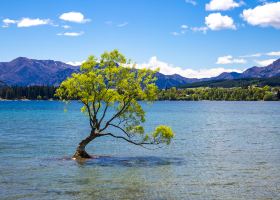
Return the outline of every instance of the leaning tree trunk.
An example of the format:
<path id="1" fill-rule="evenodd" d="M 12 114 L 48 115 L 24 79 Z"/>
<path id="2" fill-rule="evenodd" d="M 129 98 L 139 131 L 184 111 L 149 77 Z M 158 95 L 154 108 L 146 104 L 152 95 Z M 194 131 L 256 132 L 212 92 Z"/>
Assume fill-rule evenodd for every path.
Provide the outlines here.
<path id="1" fill-rule="evenodd" d="M 80 142 L 77 148 L 75 153 L 72 158 L 75 159 L 87 159 L 92 158 L 86 151 L 85 149 L 86 145 L 90 143 L 90 142 L 96 138 L 97 137 L 93 134 L 90 134 L 89 136 Z"/>

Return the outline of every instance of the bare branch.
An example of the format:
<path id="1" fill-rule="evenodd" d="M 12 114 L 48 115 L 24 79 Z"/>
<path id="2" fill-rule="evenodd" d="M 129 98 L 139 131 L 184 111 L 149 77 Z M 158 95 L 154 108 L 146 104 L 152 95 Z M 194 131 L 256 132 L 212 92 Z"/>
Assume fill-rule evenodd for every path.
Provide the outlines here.
<path id="1" fill-rule="evenodd" d="M 109 106 L 109 101 L 108 103 L 107 101 L 106 106 L 103 112 L 102 116 L 99 121 L 98 126 L 100 126 L 106 114 L 107 110 Z"/>
<path id="2" fill-rule="evenodd" d="M 106 134 L 101 134 L 97 135 L 100 137 L 101 136 L 111 136 L 115 138 L 122 139 L 126 141 L 135 145 L 143 146 L 144 145 L 151 145 L 155 143 L 149 142 L 136 142 L 126 138 L 127 137 L 113 135 L 112 133 L 104 133 Z"/>
<path id="3" fill-rule="evenodd" d="M 130 134 L 121 127 L 117 125 L 113 124 L 110 123 L 109 126 L 112 126 L 119 129 L 124 133 L 128 136 L 127 137 L 131 138 L 129 137 L 131 137 Z"/>
<path id="4" fill-rule="evenodd" d="M 140 146 L 143 148 L 150 150 L 153 150 L 158 149 L 164 147 L 162 146 L 157 146 L 157 148 L 149 148 L 143 145 L 152 145 L 156 144 L 159 145 L 159 143 L 147 142 L 136 142 L 128 139 L 122 136 L 118 136 L 114 135 L 111 133 L 106 133 L 104 134 L 98 134 L 97 137 L 106 136 L 110 136 L 118 139 L 122 139 L 130 143 L 135 145 Z"/>
<path id="5" fill-rule="evenodd" d="M 93 121 L 93 117 L 91 113 L 90 107 L 89 107 L 88 103 L 85 102 L 81 100 L 82 103 L 86 106 L 88 113 L 88 115 L 90 119 L 90 125 L 93 130 L 94 127 L 92 121 Z"/>
<path id="6" fill-rule="evenodd" d="M 105 124 L 104 128 L 101 129 L 100 132 L 104 131 L 114 119 L 121 115 L 123 112 L 124 111 L 127 109 L 129 104 L 131 100 L 128 100 L 126 103 L 124 100 L 124 104 L 123 106 L 111 119 L 107 121 L 106 126 Z M 126 96 L 124 99 L 125 101 Z"/>

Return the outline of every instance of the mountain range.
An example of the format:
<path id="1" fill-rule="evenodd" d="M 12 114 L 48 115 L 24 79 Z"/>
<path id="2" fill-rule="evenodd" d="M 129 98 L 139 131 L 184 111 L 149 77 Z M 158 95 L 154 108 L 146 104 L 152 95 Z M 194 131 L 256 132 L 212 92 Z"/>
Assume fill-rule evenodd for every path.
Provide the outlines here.
<path id="1" fill-rule="evenodd" d="M 18 85 L 22 86 L 35 85 L 58 85 L 65 79 L 73 73 L 78 71 L 80 67 L 73 66 L 59 61 L 47 60 L 40 60 L 30 59 L 22 57 L 19 57 L 9 62 L 0 62 L 0 80 L 8 85 Z"/>
<path id="2" fill-rule="evenodd" d="M 253 78 L 267 78 L 280 76 L 280 59 L 278 59 L 271 64 L 267 66 L 263 67 L 258 67 L 256 66 L 249 68 L 242 73 L 232 72 L 228 72 L 230 73 L 225 72 L 216 77 L 214 77 L 214 80 L 218 80 L 225 79 L 230 80 L 234 79 Z"/>
<path id="3" fill-rule="evenodd" d="M 59 61 L 47 60 L 39 60 L 31 59 L 23 57 L 19 57 L 9 62 L 0 62 L 0 85 L 18 85 L 22 86 L 37 85 L 52 85 L 57 86 L 74 72 L 78 72 L 80 67 L 70 65 Z M 271 64 L 265 67 L 256 67 L 256 66 L 249 68 L 242 73 L 232 72 L 225 72 L 215 77 L 199 79 L 195 78 L 186 78 L 181 76 L 177 74 L 171 75 L 165 75 L 161 73 L 157 73 L 156 75 L 158 79 L 156 83 L 160 89 L 165 88 L 178 87 L 193 83 L 205 81 L 220 80 L 231 80 L 235 79 L 256 78 L 264 78 L 275 77 L 280 76 L 280 58 Z"/>

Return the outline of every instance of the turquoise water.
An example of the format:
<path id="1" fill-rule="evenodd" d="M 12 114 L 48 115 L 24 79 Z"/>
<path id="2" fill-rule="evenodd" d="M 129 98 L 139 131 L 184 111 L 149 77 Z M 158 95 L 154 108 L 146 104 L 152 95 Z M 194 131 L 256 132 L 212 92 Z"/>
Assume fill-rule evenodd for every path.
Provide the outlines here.
<path id="1" fill-rule="evenodd" d="M 162 123 L 172 126 L 176 134 L 175 139 L 170 146 L 153 151 L 145 149 L 110 138 L 99 138 L 88 147 L 88 152 L 102 156 L 97 159 L 79 163 L 69 159 L 73 153 L 77 144 L 89 131 L 88 122 L 85 116 L 80 113 L 80 105 L 76 102 L 69 104 L 67 113 L 63 111 L 65 106 L 63 103 L 54 101 L 1 101 L 0 109 L 0 199 L 127 199 L 280 199 L 280 102 L 157 102 L 151 106 L 145 106 L 147 113 L 147 120 L 146 124 L 148 131 L 154 126 Z"/>

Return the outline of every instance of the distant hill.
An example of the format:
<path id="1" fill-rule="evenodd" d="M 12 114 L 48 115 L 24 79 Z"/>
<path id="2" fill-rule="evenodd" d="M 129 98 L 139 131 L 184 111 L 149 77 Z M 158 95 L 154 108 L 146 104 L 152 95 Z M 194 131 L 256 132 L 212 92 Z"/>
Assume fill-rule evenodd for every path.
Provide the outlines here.
<path id="1" fill-rule="evenodd" d="M 279 77 L 261 78 L 246 78 L 240 79 L 220 80 L 215 80 L 205 81 L 188 84 L 182 87 L 183 88 L 188 88 L 207 87 L 220 87 L 224 88 L 241 87 L 246 87 L 254 85 L 261 87 L 268 85 L 268 86 L 277 87 L 275 86 L 279 87 L 280 85 L 280 75 Z"/>
<path id="2" fill-rule="evenodd" d="M 8 85 L 30 86 L 31 85 L 52 85 L 57 86 L 74 72 L 79 72 L 79 67 L 70 65 L 59 61 L 47 60 L 39 60 L 31 59 L 23 57 L 19 57 L 9 62 L 0 62 L 0 80 Z M 248 69 L 242 73 L 233 72 L 227 73 L 228 72 L 223 73 L 218 76 L 210 78 L 199 79 L 193 78 L 186 78 L 181 76 L 177 74 L 171 75 L 165 75 L 161 73 L 157 73 L 156 75 L 158 79 L 156 82 L 157 86 L 161 89 L 176 87 L 188 86 L 189 84 L 193 84 L 197 82 L 207 81 L 230 80 L 238 79 L 255 78 L 268 78 L 273 77 L 280 76 L 280 59 L 270 65 L 263 67 L 253 67 Z"/>
<path id="3" fill-rule="evenodd" d="M 280 76 L 280 59 L 278 59 L 271 64 L 265 67 L 253 67 L 248 69 L 244 72 L 242 73 L 241 78 L 267 78 L 271 77 Z"/>
<path id="4" fill-rule="evenodd" d="M 240 78 L 241 73 L 233 72 L 226 72 L 222 73 L 216 77 L 210 78 L 210 80 L 229 80 L 236 79 Z"/>
<path id="5" fill-rule="evenodd" d="M 196 79 L 186 78 L 181 76 L 177 74 L 171 75 L 165 75 L 161 73 L 156 73 L 157 80 L 156 83 L 159 88 L 162 89 L 174 87 L 177 87 L 188 84 L 189 83 L 193 83 L 199 80 L 200 79 Z"/>
<path id="6" fill-rule="evenodd" d="M 235 79 L 254 78 L 267 78 L 271 77 L 280 76 L 280 59 L 278 59 L 271 64 L 267 66 L 263 67 L 256 67 L 256 66 L 249 68 L 245 71 L 242 73 L 232 72 L 226 73 L 228 72 L 223 73 L 216 77 L 212 78 L 212 80 L 231 79 Z"/>
<path id="7" fill-rule="evenodd" d="M 4 81 L 7 85 L 18 85 L 22 86 L 33 85 L 59 85 L 61 81 L 62 81 L 72 74 L 74 72 L 78 71 L 78 67 L 71 66 L 62 62 L 50 60 L 40 60 L 30 59 L 22 57 L 18 57 L 20 58 L 15 59 L 10 62 L 0 62 L 0 80 Z"/>

